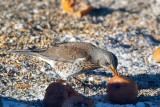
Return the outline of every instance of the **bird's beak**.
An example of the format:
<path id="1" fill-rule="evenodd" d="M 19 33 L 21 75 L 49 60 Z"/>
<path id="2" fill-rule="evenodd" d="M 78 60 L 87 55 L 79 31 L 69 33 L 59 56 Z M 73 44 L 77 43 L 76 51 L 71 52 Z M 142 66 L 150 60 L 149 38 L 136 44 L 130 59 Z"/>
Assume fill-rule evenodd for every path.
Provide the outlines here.
<path id="1" fill-rule="evenodd" d="M 111 67 L 107 68 L 110 70 L 114 76 L 119 74 L 117 72 L 114 68 L 112 64 Z"/>
<path id="2" fill-rule="evenodd" d="M 110 70 L 114 76 L 119 74 L 117 72 L 114 68 L 112 64 L 110 67 L 102 66 L 103 67 Z"/>

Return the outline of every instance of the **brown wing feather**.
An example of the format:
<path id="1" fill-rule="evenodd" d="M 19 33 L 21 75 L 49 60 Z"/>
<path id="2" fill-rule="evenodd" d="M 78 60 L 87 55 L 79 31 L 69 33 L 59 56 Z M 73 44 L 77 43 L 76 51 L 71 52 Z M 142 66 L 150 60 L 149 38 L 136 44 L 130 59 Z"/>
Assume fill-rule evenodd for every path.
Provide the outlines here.
<path id="1" fill-rule="evenodd" d="M 46 57 L 50 57 L 48 58 L 59 61 L 74 62 L 76 59 L 81 58 L 88 58 L 89 54 L 89 50 L 94 47 L 93 45 L 89 43 L 79 42 L 74 43 L 75 42 L 71 43 L 67 43 L 57 44 L 50 48 L 46 51 L 40 54 Z"/>

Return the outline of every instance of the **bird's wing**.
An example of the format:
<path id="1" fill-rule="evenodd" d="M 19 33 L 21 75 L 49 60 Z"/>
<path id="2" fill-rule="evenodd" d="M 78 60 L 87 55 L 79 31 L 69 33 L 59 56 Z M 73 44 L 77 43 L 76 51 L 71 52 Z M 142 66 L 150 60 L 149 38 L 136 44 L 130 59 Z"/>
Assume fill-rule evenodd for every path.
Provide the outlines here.
<path id="1" fill-rule="evenodd" d="M 56 60 L 58 61 L 71 62 L 75 62 L 76 60 L 80 60 L 85 59 L 89 60 L 90 56 L 89 51 L 88 53 L 89 49 L 89 46 L 87 45 L 86 47 L 86 44 L 80 43 L 59 43 L 61 44 L 57 44 L 50 48 L 46 51 L 42 53 L 40 53 L 41 55 L 49 58 L 50 59 Z"/>
<path id="2" fill-rule="evenodd" d="M 91 46 L 88 46 L 91 44 L 87 43 L 83 43 L 79 42 L 80 43 L 62 43 L 56 44 L 52 47 L 46 50 L 13 50 L 8 53 L 13 53 L 24 54 L 31 55 L 39 57 L 42 57 L 53 60 L 67 62 L 74 62 L 80 59 L 80 60 L 84 59 L 82 60 L 90 60 L 91 57 L 90 56 L 89 52 L 88 52 Z"/>

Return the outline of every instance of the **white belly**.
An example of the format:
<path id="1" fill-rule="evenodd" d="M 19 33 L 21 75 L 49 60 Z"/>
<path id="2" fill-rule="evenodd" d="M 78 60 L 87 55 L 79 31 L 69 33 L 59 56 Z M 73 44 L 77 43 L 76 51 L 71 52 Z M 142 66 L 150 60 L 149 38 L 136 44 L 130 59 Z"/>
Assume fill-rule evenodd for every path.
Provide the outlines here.
<path id="1" fill-rule="evenodd" d="M 47 59 L 40 57 L 37 58 L 39 59 L 46 62 L 51 65 L 52 68 L 56 67 L 54 66 L 56 62 L 57 61 Z"/>

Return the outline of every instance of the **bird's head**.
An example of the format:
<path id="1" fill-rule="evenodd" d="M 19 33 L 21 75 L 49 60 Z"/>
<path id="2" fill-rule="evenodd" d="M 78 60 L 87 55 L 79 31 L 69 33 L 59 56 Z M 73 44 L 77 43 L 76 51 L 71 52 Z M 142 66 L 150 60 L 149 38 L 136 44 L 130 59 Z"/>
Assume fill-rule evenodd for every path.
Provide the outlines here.
<path id="1" fill-rule="evenodd" d="M 114 75 L 118 75 L 117 71 L 118 61 L 117 57 L 112 53 L 108 51 L 104 51 L 102 55 L 99 57 L 101 57 L 99 61 L 99 64 L 101 67 L 109 69 L 113 74 Z"/>

